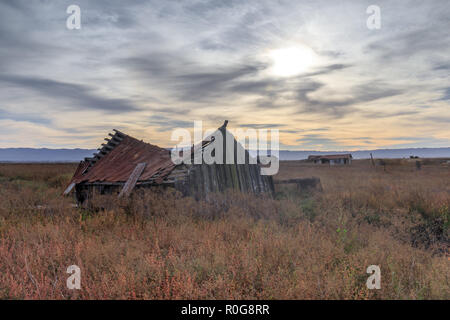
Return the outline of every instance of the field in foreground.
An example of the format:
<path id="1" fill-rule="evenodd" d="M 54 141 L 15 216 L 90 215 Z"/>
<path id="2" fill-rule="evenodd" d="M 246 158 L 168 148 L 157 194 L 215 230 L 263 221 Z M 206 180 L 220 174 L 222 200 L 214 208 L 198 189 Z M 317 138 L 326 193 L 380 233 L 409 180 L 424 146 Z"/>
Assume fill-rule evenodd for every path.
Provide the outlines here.
<path id="1" fill-rule="evenodd" d="M 278 179 L 298 178 L 315 176 L 321 179 L 323 192 L 300 193 L 288 186 L 279 189 L 274 200 L 231 193 L 213 196 L 208 202 L 184 198 L 172 191 L 143 193 L 121 202 L 111 197 L 97 199 L 104 209 L 97 212 L 73 208 L 73 198 L 62 198 L 61 194 L 76 166 L 72 164 L 0 164 L 0 299 L 450 299 L 449 263 L 450 167 L 435 161 L 424 162 L 418 171 L 413 162 L 392 160 L 384 167 L 371 167 L 369 162 L 361 160 L 344 167 L 313 166 L 300 162 L 282 162 Z M 67 267 L 74 264 L 81 268 L 81 290 L 70 290 L 66 288 Z M 381 269 L 381 290 L 368 290 L 366 268 L 370 265 L 379 265 Z"/>

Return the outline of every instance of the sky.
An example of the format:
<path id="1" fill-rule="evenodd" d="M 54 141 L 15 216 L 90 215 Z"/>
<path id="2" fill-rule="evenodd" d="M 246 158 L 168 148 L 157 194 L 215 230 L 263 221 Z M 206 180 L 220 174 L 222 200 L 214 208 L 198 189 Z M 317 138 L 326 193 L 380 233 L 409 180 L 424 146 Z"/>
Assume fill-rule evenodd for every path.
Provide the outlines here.
<path id="1" fill-rule="evenodd" d="M 231 128 L 279 129 L 280 149 L 299 150 L 346 150 L 419 147 L 450 147 L 450 4 L 447 0 L 419 1 L 275 1 L 196 1 L 122 1 L 116 0 L 76 1 L 0 0 L 0 147 L 97 148 L 113 127 L 149 143 L 172 147 L 171 134 L 177 128 L 192 129 L 194 120 L 202 120 L 205 129 L 218 128 L 226 118 Z M 66 25 L 69 5 L 80 6 L 81 28 L 70 30 Z M 366 11 L 371 4 L 380 7 L 380 29 L 367 28 L 367 20 L 372 14 Z"/>

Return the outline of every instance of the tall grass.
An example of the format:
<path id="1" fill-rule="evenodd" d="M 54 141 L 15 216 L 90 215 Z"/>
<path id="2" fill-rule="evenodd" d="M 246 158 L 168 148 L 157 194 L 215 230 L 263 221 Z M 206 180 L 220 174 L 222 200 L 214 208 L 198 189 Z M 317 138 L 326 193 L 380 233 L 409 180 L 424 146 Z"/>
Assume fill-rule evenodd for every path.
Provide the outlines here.
<path id="1" fill-rule="evenodd" d="M 316 167 L 291 162 L 282 164 L 279 179 L 288 174 L 292 177 L 319 176 L 322 181 L 324 193 L 300 194 L 294 190 L 279 190 L 275 200 L 230 192 L 211 196 L 206 202 L 184 197 L 172 190 L 138 191 L 130 199 L 119 200 L 111 196 L 100 196 L 95 199 L 95 210 L 73 208 L 72 199 L 59 196 L 74 169 L 71 165 L 56 166 L 46 165 L 0 165 L 0 298 L 30 299 L 450 299 L 448 267 L 448 215 L 450 183 L 448 169 L 437 166 L 424 166 L 420 172 L 406 166 L 377 170 L 358 162 L 350 167 Z M 74 264 L 81 268 L 81 290 L 70 290 L 66 288 L 67 267 Z M 381 266 L 381 290 L 368 290 L 366 268 L 373 264 Z"/>

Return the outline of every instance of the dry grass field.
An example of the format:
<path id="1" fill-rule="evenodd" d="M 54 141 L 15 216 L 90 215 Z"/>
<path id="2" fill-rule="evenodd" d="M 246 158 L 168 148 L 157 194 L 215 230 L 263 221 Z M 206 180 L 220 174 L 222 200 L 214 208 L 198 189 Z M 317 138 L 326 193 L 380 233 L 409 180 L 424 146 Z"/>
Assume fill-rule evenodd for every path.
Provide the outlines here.
<path id="1" fill-rule="evenodd" d="M 386 169 L 371 166 L 369 161 L 359 160 L 348 166 L 315 166 L 298 161 L 282 162 L 277 179 L 320 177 L 324 192 L 300 193 L 287 184 L 279 188 L 274 200 L 239 194 L 214 195 L 207 202 L 184 198 L 172 190 L 139 193 L 128 199 L 119 201 L 111 196 L 99 197 L 96 204 L 101 210 L 78 209 L 73 206 L 73 198 L 62 198 L 61 194 L 75 169 L 76 164 L 0 164 L 0 299 L 450 299 L 449 269 L 450 167 L 435 160 L 424 161 L 421 170 L 417 170 L 414 163 L 407 160 L 387 160 Z M 70 290 L 66 288 L 67 267 L 74 264 L 81 268 L 81 290 Z M 366 286 L 368 265 L 379 265 L 381 269 L 381 290 L 369 290 Z"/>

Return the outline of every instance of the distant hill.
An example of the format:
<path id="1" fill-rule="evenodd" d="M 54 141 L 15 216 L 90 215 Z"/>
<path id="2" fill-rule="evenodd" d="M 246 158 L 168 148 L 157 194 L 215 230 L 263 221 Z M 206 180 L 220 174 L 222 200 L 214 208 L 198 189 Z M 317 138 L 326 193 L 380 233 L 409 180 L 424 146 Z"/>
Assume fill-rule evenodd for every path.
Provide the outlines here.
<path id="1" fill-rule="evenodd" d="M 338 154 L 341 153 L 351 153 L 354 159 L 365 159 L 370 158 L 370 153 L 372 153 L 374 158 L 408 158 L 412 155 L 424 158 L 450 158 L 450 147 L 446 148 L 423 148 L 391 149 L 362 150 L 354 151 L 294 151 L 280 150 L 280 160 L 301 160 L 305 159 L 310 155 Z M 98 150 L 94 149 L 59 149 L 37 148 L 0 148 L 0 162 L 77 162 L 86 157 L 89 157 Z"/>
<path id="2" fill-rule="evenodd" d="M 97 151 L 96 149 L 59 149 L 37 148 L 0 148 L 0 162 L 78 162 L 86 157 L 90 157 L 93 153 Z"/>

